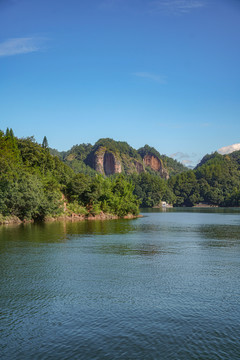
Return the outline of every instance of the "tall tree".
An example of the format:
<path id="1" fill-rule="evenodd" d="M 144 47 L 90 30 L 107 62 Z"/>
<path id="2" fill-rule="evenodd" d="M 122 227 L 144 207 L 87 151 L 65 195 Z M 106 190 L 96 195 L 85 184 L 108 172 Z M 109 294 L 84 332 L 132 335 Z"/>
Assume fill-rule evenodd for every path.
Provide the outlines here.
<path id="1" fill-rule="evenodd" d="M 44 148 L 48 148 L 48 141 L 46 136 L 45 135 L 43 139 L 42 146 Z"/>
<path id="2" fill-rule="evenodd" d="M 13 139 L 14 138 L 14 134 L 12 128 L 10 128 L 9 132 L 9 136 Z"/>

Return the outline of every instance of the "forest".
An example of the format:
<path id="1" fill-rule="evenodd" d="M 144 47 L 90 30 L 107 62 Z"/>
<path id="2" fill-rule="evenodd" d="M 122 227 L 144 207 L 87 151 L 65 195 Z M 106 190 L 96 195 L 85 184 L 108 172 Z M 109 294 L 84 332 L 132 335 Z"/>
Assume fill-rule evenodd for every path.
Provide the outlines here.
<path id="1" fill-rule="evenodd" d="M 74 214 L 83 215 L 96 215 L 102 212 L 108 214 L 116 215 L 120 217 L 130 214 L 137 215 L 139 212 L 139 201 L 136 195 L 133 194 L 133 185 L 121 176 L 114 178 L 105 178 L 99 174 L 92 176 L 80 173 L 76 174 L 69 166 L 65 164 L 56 156 L 51 155 L 48 148 L 47 140 L 45 137 L 41 145 L 36 142 L 33 137 L 19 139 L 14 136 L 12 129 L 7 129 L 6 133 L 0 132 L 0 216 L 0 220 L 9 217 L 16 217 L 22 220 L 44 220 L 47 216 L 57 217 L 64 213 L 68 215 Z M 66 209 L 64 209 L 64 201 L 66 204 Z"/>
<path id="2" fill-rule="evenodd" d="M 38 144 L 33 137 L 19 138 L 15 137 L 12 129 L 8 129 L 4 132 L 0 130 L 0 222 L 9 217 L 16 217 L 22 221 L 31 220 L 37 221 L 62 215 L 78 214 L 86 217 L 95 216 L 101 213 L 115 215 L 121 217 L 131 214 L 135 215 L 139 214 L 139 207 L 151 207 L 158 206 L 162 200 L 174 206 L 192 206 L 202 203 L 212 206 L 240 206 L 240 150 L 227 155 L 222 155 L 215 153 L 205 156 L 194 170 L 186 170 L 167 159 L 172 169 L 170 178 L 166 180 L 153 171 L 147 171 L 139 173 L 123 174 L 115 174 L 108 177 L 99 174 L 86 165 L 75 168 L 69 166 L 58 154 L 54 155 L 49 148 L 47 138 L 44 137 L 42 144 Z M 137 159 L 143 151 L 157 151 L 152 148 L 143 148 L 138 152 L 132 148 L 128 148 L 127 143 L 120 143 L 121 151 Z M 88 143 L 82 150 L 84 157 L 92 146 Z M 81 158 L 81 148 L 77 148 L 79 158 Z M 110 142 L 112 148 L 117 145 Z M 159 157 L 159 152 L 154 155 Z"/>

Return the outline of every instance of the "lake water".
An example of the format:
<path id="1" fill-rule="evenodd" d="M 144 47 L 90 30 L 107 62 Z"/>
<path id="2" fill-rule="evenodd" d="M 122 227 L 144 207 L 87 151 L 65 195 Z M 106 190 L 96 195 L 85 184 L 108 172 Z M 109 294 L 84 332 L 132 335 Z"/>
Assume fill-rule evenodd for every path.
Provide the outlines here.
<path id="1" fill-rule="evenodd" d="M 118 220 L 72 223 L 31 224 L 18 226 L 0 226 L 0 359 L 19 359 L 85 359 L 114 359 L 209 360 L 240 360 L 240 209 L 170 209 L 164 212 L 159 210 L 143 213 L 144 217 L 133 220 Z"/>

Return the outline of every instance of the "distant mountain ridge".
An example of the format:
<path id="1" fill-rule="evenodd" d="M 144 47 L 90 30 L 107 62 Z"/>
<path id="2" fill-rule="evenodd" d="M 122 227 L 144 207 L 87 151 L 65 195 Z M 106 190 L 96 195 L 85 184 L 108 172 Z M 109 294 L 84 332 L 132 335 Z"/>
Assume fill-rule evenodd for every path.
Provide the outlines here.
<path id="1" fill-rule="evenodd" d="M 161 155 L 156 149 L 147 145 L 137 150 L 132 147 L 126 142 L 118 141 L 108 138 L 101 138 L 94 145 L 88 144 L 82 144 L 73 146 L 69 151 L 63 152 L 59 152 L 54 149 L 50 149 L 51 153 L 58 156 L 63 161 L 69 165 L 75 172 L 82 172 L 91 175 L 97 172 L 107 176 L 120 173 L 129 174 L 147 172 L 154 173 L 162 178 L 167 179 L 171 176 L 188 170 L 188 168 L 177 161 L 165 155 Z"/>

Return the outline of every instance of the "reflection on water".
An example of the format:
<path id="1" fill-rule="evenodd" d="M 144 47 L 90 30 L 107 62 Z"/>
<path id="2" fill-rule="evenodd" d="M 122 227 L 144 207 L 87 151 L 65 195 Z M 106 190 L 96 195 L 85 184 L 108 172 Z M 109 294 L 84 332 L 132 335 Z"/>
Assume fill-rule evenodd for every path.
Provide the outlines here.
<path id="1" fill-rule="evenodd" d="M 240 225 L 203 225 L 199 227 L 199 230 L 202 235 L 202 237 L 206 239 L 219 240 L 214 242 L 218 244 L 221 246 L 233 246 L 238 244 L 240 240 Z"/>
<path id="2" fill-rule="evenodd" d="M 240 249 L 240 209 L 168 209 L 164 212 L 156 208 L 153 212 L 145 211 L 142 218 L 131 220 L 121 220 L 82 222 L 77 223 L 63 222 L 0 227 L 0 335 L 1 359 L 157 359 L 236 360 L 240 358 L 239 293 Z"/>

